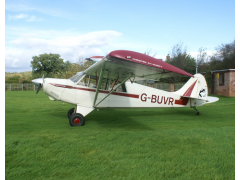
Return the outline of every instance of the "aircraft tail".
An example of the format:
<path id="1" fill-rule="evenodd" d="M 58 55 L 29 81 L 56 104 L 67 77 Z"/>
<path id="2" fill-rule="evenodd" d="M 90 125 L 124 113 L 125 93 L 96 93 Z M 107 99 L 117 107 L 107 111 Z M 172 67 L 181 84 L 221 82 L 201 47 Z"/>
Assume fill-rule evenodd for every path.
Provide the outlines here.
<path id="1" fill-rule="evenodd" d="M 199 104 L 202 104 L 214 102 L 218 100 L 218 98 L 214 97 L 208 97 L 208 89 L 206 81 L 204 76 L 200 74 L 195 74 L 193 78 L 190 78 L 187 82 L 182 88 L 175 92 L 176 93 L 183 97 L 193 99 L 198 100 L 198 102 L 203 102 Z"/>

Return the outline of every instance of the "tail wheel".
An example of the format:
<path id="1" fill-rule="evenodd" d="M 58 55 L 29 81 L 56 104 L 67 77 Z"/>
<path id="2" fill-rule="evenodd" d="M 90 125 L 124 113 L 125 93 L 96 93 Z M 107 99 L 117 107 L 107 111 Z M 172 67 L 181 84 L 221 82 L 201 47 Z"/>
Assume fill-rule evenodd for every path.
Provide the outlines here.
<path id="1" fill-rule="evenodd" d="M 68 112 L 69 113 L 67 114 L 69 119 L 71 116 L 74 112 L 75 108 L 71 108 Z"/>
<path id="2" fill-rule="evenodd" d="M 81 114 L 75 113 L 71 115 L 69 119 L 69 124 L 72 126 L 83 126 L 85 123 L 85 119 Z"/>

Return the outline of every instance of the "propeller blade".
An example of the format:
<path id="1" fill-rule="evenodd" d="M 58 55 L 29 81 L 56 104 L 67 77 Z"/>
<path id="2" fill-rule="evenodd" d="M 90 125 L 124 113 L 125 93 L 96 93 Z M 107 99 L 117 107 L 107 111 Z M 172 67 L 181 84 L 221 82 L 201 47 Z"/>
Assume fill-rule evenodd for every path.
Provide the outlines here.
<path id="1" fill-rule="evenodd" d="M 35 79 L 31 81 L 36 85 L 38 85 L 38 87 L 36 93 L 37 95 L 38 93 L 41 88 L 42 86 L 43 88 L 44 75 L 44 73 L 42 78 Z"/>
<path id="2" fill-rule="evenodd" d="M 40 82 L 38 85 L 38 87 L 36 93 L 37 95 L 42 86 Z"/>

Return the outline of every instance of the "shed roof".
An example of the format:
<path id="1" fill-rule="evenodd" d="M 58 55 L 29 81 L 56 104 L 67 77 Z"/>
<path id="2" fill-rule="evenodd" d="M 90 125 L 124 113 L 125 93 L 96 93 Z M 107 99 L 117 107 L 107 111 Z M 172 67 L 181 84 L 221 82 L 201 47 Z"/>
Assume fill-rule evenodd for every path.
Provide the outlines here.
<path id="1" fill-rule="evenodd" d="M 219 70 L 211 71 L 211 74 L 215 73 L 224 72 L 235 72 L 235 69 L 226 69 L 222 70 Z"/>

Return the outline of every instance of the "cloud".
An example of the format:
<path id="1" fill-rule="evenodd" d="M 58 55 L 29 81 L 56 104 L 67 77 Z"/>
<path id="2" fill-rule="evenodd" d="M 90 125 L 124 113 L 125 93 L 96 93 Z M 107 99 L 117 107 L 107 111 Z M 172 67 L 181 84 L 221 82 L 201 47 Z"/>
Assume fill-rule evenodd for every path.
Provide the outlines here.
<path id="1" fill-rule="evenodd" d="M 30 16 L 27 20 L 28 21 L 42 21 L 43 19 L 42 18 L 38 18 L 33 15 L 34 16 Z"/>
<path id="2" fill-rule="evenodd" d="M 11 16 L 13 15 L 8 15 L 8 17 L 10 20 L 14 19 L 12 20 L 17 20 L 26 18 L 29 16 L 25 14 L 18 14 L 20 15 Z"/>
<path id="3" fill-rule="evenodd" d="M 14 3 L 6 3 L 5 5 L 5 9 L 6 11 L 17 12 L 29 12 L 34 11 L 32 12 L 37 12 L 48 15 L 56 17 L 67 17 L 69 16 L 69 12 L 67 13 L 63 10 L 65 9 L 56 9 L 52 7 L 42 7 L 38 6 L 38 7 L 31 5 L 23 4 L 19 4 L 16 2 Z"/>
<path id="4" fill-rule="evenodd" d="M 14 71 L 22 71 L 22 69 L 27 69 L 31 70 L 30 65 L 30 61 L 32 60 L 32 56 L 37 56 L 44 53 L 51 53 L 60 54 L 62 58 L 71 62 L 76 62 L 79 56 L 86 58 L 95 55 L 104 55 L 106 48 L 110 51 L 112 46 L 113 40 L 117 37 L 121 35 L 121 33 L 114 31 L 98 31 L 94 32 L 90 32 L 85 34 L 78 35 L 74 35 L 62 36 L 64 35 L 56 36 L 51 37 L 53 38 L 40 37 L 33 33 L 29 36 L 28 34 L 22 34 L 16 38 L 6 42 L 5 51 L 5 69 L 7 72 Z M 48 33 L 47 30 L 45 33 Z M 49 32 L 50 33 L 54 32 Z"/>
<path id="5" fill-rule="evenodd" d="M 25 14 L 21 14 L 23 13 L 16 15 L 8 15 L 8 19 L 13 20 L 18 20 L 25 19 L 27 21 L 41 21 L 44 19 L 40 18 L 35 17 L 37 16 L 32 15 L 32 16 Z"/>
<path id="6" fill-rule="evenodd" d="M 190 55 L 196 59 L 197 59 L 197 57 L 199 54 L 199 52 L 189 52 Z M 213 56 L 216 52 L 217 51 L 205 51 L 207 54 L 207 58 L 209 56 Z"/>

